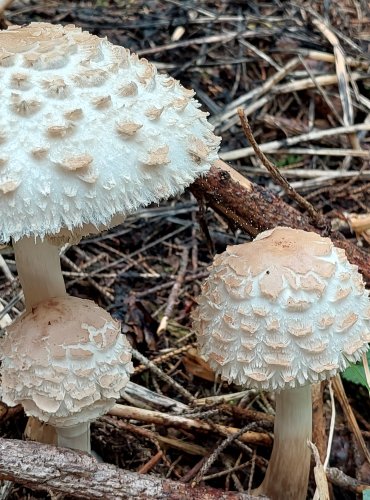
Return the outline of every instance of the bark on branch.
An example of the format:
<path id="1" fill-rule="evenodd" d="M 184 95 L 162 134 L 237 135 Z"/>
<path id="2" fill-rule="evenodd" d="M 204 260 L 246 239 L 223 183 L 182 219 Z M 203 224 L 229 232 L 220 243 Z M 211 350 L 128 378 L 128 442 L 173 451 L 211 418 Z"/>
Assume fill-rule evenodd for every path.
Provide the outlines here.
<path id="1" fill-rule="evenodd" d="M 255 498 L 246 494 L 231 492 L 226 492 L 206 487 L 191 487 L 190 485 L 149 475 L 145 475 L 120 469 L 112 465 L 99 463 L 91 456 L 74 450 L 64 449 L 38 443 L 4 439 L 0 438 L 0 479 L 13 481 L 24 485 L 33 489 L 46 490 L 72 495 L 76 498 L 89 499 L 130 499 L 145 500 L 153 498 L 157 500 L 179 500 L 183 499 L 192 500 L 251 500 Z"/>
<path id="2" fill-rule="evenodd" d="M 198 200 L 202 200 L 234 225 L 253 236 L 263 231 L 280 225 L 320 233 L 319 229 L 313 226 L 308 216 L 286 203 L 278 196 L 271 191 L 252 182 L 221 161 L 217 161 L 206 176 L 197 179 L 191 186 L 191 190 Z M 335 245 L 345 250 L 350 263 L 357 265 L 366 282 L 370 284 L 370 263 L 369 254 L 363 251 L 350 241 L 345 239 L 341 233 L 334 231 L 329 235 Z"/>

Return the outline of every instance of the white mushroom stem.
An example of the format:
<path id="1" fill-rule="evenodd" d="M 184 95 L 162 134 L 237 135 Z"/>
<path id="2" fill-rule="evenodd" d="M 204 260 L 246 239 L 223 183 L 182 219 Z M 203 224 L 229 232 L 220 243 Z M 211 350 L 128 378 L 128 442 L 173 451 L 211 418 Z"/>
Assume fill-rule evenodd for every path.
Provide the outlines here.
<path id="1" fill-rule="evenodd" d="M 59 250 L 57 246 L 52 245 L 45 240 L 42 241 L 38 238 L 31 238 L 25 237 L 13 243 L 17 269 L 19 278 L 25 298 L 26 312 L 30 312 L 34 306 L 41 302 L 54 297 L 62 297 L 67 295 L 64 281 L 61 269 Z M 51 433 L 43 433 L 42 423 L 40 423 L 30 428 L 30 438 L 36 440 L 47 442 L 54 439 Z M 83 440 L 84 444 L 83 451 L 90 451 L 90 443 L 86 444 L 86 436 Z M 59 443 L 59 432 L 58 434 L 58 445 L 67 447 L 69 445 Z M 89 426 L 87 432 L 89 439 Z"/>
<path id="2" fill-rule="evenodd" d="M 58 446 L 63 447 L 75 449 L 91 453 L 90 426 L 90 422 L 83 422 L 73 426 L 65 427 L 60 427 L 56 428 L 57 434 L 57 438 Z"/>
<path id="3" fill-rule="evenodd" d="M 46 240 L 42 241 L 38 238 L 29 238 L 25 237 L 13 243 L 16 263 L 19 279 L 21 283 L 25 298 L 26 307 L 26 311 L 30 311 L 37 304 L 52 297 L 61 297 L 66 295 L 66 289 L 61 269 L 59 253 L 59 248 L 47 242 Z"/>
<path id="4" fill-rule="evenodd" d="M 260 495 L 264 494 L 273 500 L 305 500 L 307 495 L 308 481 L 310 466 L 310 452 L 307 442 L 312 438 L 312 412 L 311 385 L 301 387 L 284 390 L 276 395 L 276 411 L 274 429 L 274 445 L 265 477 L 260 487 L 255 490 L 253 494 Z"/>

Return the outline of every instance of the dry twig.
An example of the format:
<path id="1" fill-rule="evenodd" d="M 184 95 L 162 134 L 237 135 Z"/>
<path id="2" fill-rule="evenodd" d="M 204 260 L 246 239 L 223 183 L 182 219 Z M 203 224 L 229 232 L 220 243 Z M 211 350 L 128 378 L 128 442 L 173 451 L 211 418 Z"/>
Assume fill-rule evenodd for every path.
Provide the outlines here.
<path id="1" fill-rule="evenodd" d="M 340 469 L 331 467 L 326 470 L 326 474 L 330 482 L 336 485 L 342 489 L 352 491 L 356 493 L 360 494 L 364 491 L 370 489 L 370 484 L 365 484 L 358 480 L 347 475 L 342 471 Z"/>
<path id="2" fill-rule="evenodd" d="M 165 332 L 167 328 L 168 321 L 172 314 L 173 309 L 176 301 L 179 295 L 185 276 L 188 264 L 189 253 L 189 249 L 185 247 L 181 255 L 181 262 L 178 274 L 175 282 L 170 293 L 165 311 L 157 330 L 157 334 L 161 334 Z"/>
<path id="3" fill-rule="evenodd" d="M 122 418 L 136 420 L 148 423 L 153 423 L 157 425 L 162 425 L 190 430 L 197 430 L 205 432 L 217 432 L 224 436 L 232 436 L 239 433 L 240 429 L 219 424 L 211 424 L 203 421 L 177 415 L 171 415 L 161 412 L 146 410 L 129 406 L 121 405 L 116 404 L 109 412 L 110 415 Z M 244 443 L 253 444 L 257 444 L 270 447 L 272 445 L 272 441 L 269 435 L 265 433 L 248 431 L 242 434 L 238 439 Z M 262 425 L 262 421 L 258 424 Z"/>
<path id="4" fill-rule="evenodd" d="M 362 123 L 362 124 L 333 128 L 325 130 L 314 131 L 297 136 L 275 141 L 265 143 L 260 146 L 260 150 L 265 153 L 273 151 L 283 147 L 292 146 L 299 143 L 304 142 L 318 140 L 324 138 L 324 137 L 337 136 L 341 134 L 350 134 L 359 131 L 370 131 L 370 123 Z M 234 151 L 224 152 L 220 155 L 223 160 L 228 161 L 247 157 L 256 153 L 252 147 L 233 150 Z"/>
<path id="5" fill-rule="evenodd" d="M 341 406 L 344 413 L 350 429 L 353 433 L 360 451 L 366 461 L 370 464 L 370 453 L 364 440 L 360 430 L 354 414 L 345 392 L 342 381 L 338 374 L 333 380 L 333 385 L 336 396 Z"/>
<path id="6" fill-rule="evenodd" d="M 187 390 L 179 384 L 171 377 L 165 373 L 149 360 L 138 351 L 136 349 L 132 349 L 133 357 L 139 361 L 144 365 L 158 377 L 163 380 L 176 390 L 180 394 L 189 402 L 194 402 L 195 400 L 194 396 Z"/>
<path id="7" fill-rule="evenodd" d="M 291 199 L 297 202 L 308 214 L 315 226 L 324 231 L 324 235 L 328 235 L 330 233 L 330 229 L 328 223 L 322 215 L 318 213 L 316 209 L 303 197 L 296 192 L 291 186 L 284 176 L 280 172 L 268 159 L 261 150 L 255 139 L 247 118 L 246 117 L 243 110 L 239 108 L 238 112 L 244 132 L 249 142 L 252 146 L 256 155 L 269 172 L 275 181 L 284 189 Z"/>

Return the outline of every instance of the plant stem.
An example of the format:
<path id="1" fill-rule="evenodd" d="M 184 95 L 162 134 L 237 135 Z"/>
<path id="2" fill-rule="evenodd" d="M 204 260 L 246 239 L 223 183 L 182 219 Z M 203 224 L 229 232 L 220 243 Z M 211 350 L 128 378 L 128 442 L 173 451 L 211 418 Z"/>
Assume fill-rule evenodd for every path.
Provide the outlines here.
<path id="1" fill-rule="evenodd" d="M 25 237 L 13 243 L 18 274 L 22 287 L 24 293 L 27 312 L 31 311 L 33 306 L 42 301 L 55 297 L 66 296 L 66 290 L 60 264 L 59 247 L 52 245 L 45 240 L 43 241 L 37 238 L 27 238 Z"/>
<path id="2" fill-rule="evenodd" d="M 276 411 L 274 429 L 274 445 L 265 477 L 261 485 L 253 493 L 257 495 L 265 495 L 274 500 L 305 500 L 307 495 L 308 481 L 310 466 L 310 452 L 307 442 L 312 437 L 312 415 L 311 386 L 306 386 L 284 390 L 276 395 Z"/>

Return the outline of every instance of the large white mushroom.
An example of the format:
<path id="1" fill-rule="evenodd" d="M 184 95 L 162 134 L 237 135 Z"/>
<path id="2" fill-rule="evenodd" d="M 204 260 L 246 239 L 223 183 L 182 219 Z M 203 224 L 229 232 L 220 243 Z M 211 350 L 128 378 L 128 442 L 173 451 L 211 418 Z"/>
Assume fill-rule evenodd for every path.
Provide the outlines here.
<path id="1" fill-rule="evenodd" d="M 370 338 L 370 310 L 369 297 L 357 267 L 349 263 L 343 250 L 335 247 L 329 238 L 323 238 L 315 233 L 280 227 L 260 234 L 253 242 L 230 247 L 222 254 L 216 256 L 210 270 L 210 274 L 203 285 L 198 307 L 194 315 L 194 327 L 197 331 L 200 353 L 223 380 L 253 388 L 276 391 L 275 440 L 265 479 L 255 493 L 266 495 L 274 500 L 306 500 L 310 460 L 310 453 L 307 444 L 312 432 L 312 412 L 310 384 L 329 378 L 346 368 L 349 363 L 358 361 L 367 349 Z"/>
<path id="2" fill-rule="evenodd" d="M 165 74 L 158 74 L 154 65 L 123 48 L 71 25 L 63 26 L 44 23 L 33 23 L 22 27 L 14 26 L 0 32 L 0 242 L 13 241 L 19 277 L 24 291 L 27 309 L 49 297 L 66 295 L 60 268 L 58 248 L 49 242 L 76 241 L 83 235 L 115 224 L 138 208 L 179 193 L 198 176 L 206 172 L 216 159 L 219 142 L 206 119 L 207 114 L 199 109 L 200 105 L 193 97 L 194 92 L 181 86 L 179 82 Z"/>
<path id="3" fill-rule="evenodd" d="M 194 91 L 186 89 L 168 75 L 158 74 L 154 66 L 123 48 L 71 25 L 63 26 L 44 23 L 33 23 L 28 26 L 14 26 L 0 33 L 0 241 L 13 243 L 18 274 L 25 295 L 26 315 L 10 330 L 9 339 L 24 333 L 34 320 L 34 312 L 40 303 L 51 305 L 49 298 L 68 299 L 60 265 L 58 244 L 65 242 L 78 242 L 81 236 L 115 225 L 138 208 L 179 193 L 198 176 L 206 172 L 217 157 L 219 142 L 194 96 Z M 15 371 L 23 365 L 11 359 L 10 343 L 7 339 L 2 369 L 4 380 L 14 380 L 3 388 L 4 399 L 18 399 L 6 392 L 14 383 Z M 69 353 L 76 352 L 64 346 Z"/>

